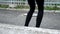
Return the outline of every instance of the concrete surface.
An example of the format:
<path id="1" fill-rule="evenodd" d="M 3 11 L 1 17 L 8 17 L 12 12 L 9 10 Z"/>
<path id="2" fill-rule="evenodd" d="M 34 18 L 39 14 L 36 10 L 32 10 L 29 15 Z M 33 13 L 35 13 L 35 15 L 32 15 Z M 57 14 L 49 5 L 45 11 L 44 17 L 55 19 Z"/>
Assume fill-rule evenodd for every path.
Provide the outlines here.
<path id="1" fill-rule="evenodd" d="M 15 25 L 3 24 L 0 23 L 0 34 L 60 34 L 60 30 L 47 29 L 41 28 L 29 27 L 17 26 Z"/>
<path id="2" fill-rule="evenodd" d="M 23 15 L 26 13 L 28 12 L 23 10 L 18 11 L 20 10 L 12 10 L 0 9 L 0 23 L 5 24 L 9 24 L 21 26 L 24 26 L 25 22 L 26 16 Z M 56 13 L 56 14 L 52 12 L 45 12 L 43 18 L 41 25 L 40 29 L 41 28 L 54 29 L 60 30 L 60 13 Z M 36 17 L 32 17 L 31 21 L 29 25 L 29 27 L 35 27 L 36 21 Z M 36 11 L 35 13 L 37 13 Z"/>

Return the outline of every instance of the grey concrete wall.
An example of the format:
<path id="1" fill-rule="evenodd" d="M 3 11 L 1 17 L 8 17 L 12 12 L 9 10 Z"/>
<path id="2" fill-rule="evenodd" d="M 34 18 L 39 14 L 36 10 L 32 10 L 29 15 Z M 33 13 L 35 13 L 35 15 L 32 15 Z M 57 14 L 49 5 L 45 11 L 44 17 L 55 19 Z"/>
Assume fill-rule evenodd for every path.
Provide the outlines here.
<path id="1" fill-rule="evenodd" d="M 3 24 L 0 23 L 0 34 L 60 34 L 60 30 L 47 29 L 41 28 L 30 27 L 18 26 L 13 25 Z"/>

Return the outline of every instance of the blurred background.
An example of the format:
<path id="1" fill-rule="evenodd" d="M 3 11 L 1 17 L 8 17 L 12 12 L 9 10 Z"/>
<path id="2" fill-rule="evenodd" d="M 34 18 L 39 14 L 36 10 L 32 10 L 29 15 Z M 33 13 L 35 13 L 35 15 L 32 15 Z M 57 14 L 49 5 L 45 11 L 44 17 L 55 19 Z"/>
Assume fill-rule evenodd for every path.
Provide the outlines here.
<path id="1" fill-rule="evenodd" d="M 0 8 L 9 8 L 22 9 L 28 9 L 29 8 L 28 5 L 27 0 L 0 0 Z M 48 10 L 60 10 L 60 0 L 44 0 L 45 2 L 44 1 L 44 6 L 45 8 L 43 9 Z M 36 8 L 37 8 L 37 7 L 36 6 Z"/>

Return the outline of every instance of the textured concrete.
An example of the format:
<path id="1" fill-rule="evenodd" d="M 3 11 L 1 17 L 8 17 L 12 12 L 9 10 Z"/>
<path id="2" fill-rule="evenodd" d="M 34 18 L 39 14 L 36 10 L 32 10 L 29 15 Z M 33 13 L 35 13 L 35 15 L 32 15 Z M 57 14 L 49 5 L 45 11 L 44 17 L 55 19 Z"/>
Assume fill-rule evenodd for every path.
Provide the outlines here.
<path id="1" fill-rule="evenodd" d="M 41 28 L 28 27 L 18 26 L 13 25 L 3 24 L 0 23 L 0 34 L 60 34 L 60 30 L 47 29 Z"/>
<path id="2" fill-rule="evenodd" d="M 20 10 L 9 10 L 3 9 L 5 10 L 1 9 L 0 10 L 0 23 L 11 24 L 13 25 L 24 26 L 25 22 L 26 16 L 23 15 L 28 12 L 25 11 L 23 10 L 18 11 Z M 41 28 L 47 28 L 52 29 L 56 29 L 60 30 L 60 13 L 57 13 L 55 14 L 51 12 L 45 12 L 43 18 L 41 25 L 40 29 Z M 36 17 L 32 17 L 31 21 L 30 22 L 29 27 L 35 27 L 36 23 Z M 38 13 L 36 12 L 35 12 L 36 14 Z"/>

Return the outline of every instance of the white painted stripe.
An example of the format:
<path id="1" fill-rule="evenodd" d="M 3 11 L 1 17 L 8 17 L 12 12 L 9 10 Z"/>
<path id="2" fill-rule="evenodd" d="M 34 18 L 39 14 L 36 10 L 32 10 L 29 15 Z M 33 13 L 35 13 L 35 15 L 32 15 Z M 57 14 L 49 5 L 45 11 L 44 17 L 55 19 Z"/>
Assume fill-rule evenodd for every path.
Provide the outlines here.
<path id="1" fill-rule="evenodd" d="M 3 34 L 60 34 L 60 30 L 47 29 L 41 28 L 30 27 L 18 26 L 13 25 L 3 24 L 0 23 L 0 33 Z"/>
<path id="2" fill-rule="evenodd" d="M 35 13 L 34 12 L 33 17 L 36 17 L 37 15 L 37 13 Z M 22 14 L 25 16 L 27 16 L 27 13 L 24 13 L 26 14 Z"/>

